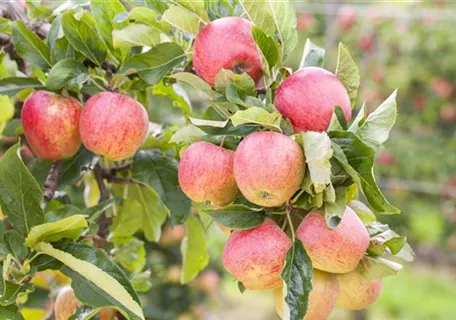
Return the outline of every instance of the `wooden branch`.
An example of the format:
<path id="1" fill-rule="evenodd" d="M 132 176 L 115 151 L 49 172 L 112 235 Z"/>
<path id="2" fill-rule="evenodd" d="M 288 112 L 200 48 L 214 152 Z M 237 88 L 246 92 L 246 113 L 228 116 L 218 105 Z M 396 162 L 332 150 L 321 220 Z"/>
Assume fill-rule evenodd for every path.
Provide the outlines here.
<path id="1" fill-rule="evenodd" d="M 99 204 L 109 199 L 110 195 L 108 190 L 104 182 L 104 178 L 102 173 L 104 169 L 98 164 L 96 164 L 93 171 L 100 193 Z M 99 227 L 97 235 L 105 240 L 109 233 L 109 227 L 111 222 L 111 218 L 107 217 L 105 210 L 100 216 L 98 222 Z"/>
<path id="2" fill-rule="evenodd" d="M 61 160 L 57 160 L 59 161 L 54 161 L 50 169 L 46 180 L 44 186 L 43 207 L 45 207 L 53 198 L 55 194 L 57 187 L 58 183 L 58 179 L 59 173 L 63 165 L 63 161 Z"/>

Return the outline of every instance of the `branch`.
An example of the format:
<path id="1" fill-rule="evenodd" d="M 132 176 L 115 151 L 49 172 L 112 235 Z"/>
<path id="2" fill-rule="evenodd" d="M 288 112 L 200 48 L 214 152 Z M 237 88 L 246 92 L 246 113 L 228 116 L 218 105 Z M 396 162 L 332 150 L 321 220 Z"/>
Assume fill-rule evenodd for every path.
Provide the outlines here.
<path id="1" fill-rule="evenodd" d="M 99 204 L 109 199 L 110 195 L 108 190 L 104 182 L 104 178 L 102 173 L 104 169 L 98 164 L 96 164 L 93 171 L 100 193 Z M 99 228 L 97 234 L 100 237 L 106 239 L 109 233 L 109 227 L 112 219 L 106 216 L 106 210 L 100 216 L 98 222 Z"/>
<path id="2" fill-rule="evenodd" d="M 63 161 L 61 160 L 57 160 L 59 161 L 54 161 L 50 169 L 44 185 L 43 207 L 45 207 L 53 198 L 55 194 L 55 192 L 57 188 L 59 172 L 61 169 L 63 165 Z"/>

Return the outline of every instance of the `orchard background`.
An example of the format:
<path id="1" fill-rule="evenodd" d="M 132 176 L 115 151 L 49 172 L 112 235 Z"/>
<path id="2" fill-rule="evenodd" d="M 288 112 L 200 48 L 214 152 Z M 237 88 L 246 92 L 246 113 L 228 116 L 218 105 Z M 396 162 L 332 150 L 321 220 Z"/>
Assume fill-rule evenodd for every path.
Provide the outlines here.
<path id="1" fill-rule="evenodd" d="M 291 128 L 270 108 L 271 96 L 282 80 L 303 66 L 321 66 L 335 73 L 337 64 L 353 68 L 350 53 L 359 68 L 360 83 L 353 110 L 352 121 L 364 103 L 368 115 L 386 100 L 388 109 L 393 110 L 390 95 L 398 87 L 396 124 L 384 146 L 378 150 L 375 171 L 378 185 L 388 200 L 402 211 L 402 215 L 380 215 L 379 220 L 407 238 L 419 260 L 405 267 L 396 275 L 385 278 L 382 296 L 366 311 L 352 313 L 336 307 L 329 319 L 453 319 L 456 290 L 454 275 L 456 244 L 456 182 L 455 133 L 456 115 L 454 57 L 456 45 L 452 32 L 456 7 L 450 2 L 404 4 L 397 2 L 367 4 L 300 2 L 272 2 L 271 7 L 246 1 L 16 1 L 0 3 L 0 99 L 1 157 L 0 162 L 0 202 L 7 217 L 2 226 L 1 258 L 4 263 L 0 312 L 3 318 L 20 319 L 16 304 L 25 319 L 52 319 L 54 298 L 72 277 L 86 306 L 79 309 L 77 319 L 87 319 L 96 314 L 102 306 L 112 305 L 103 298 L 112 286 L 87 280 L 45 255 L 35 256 L 38 242 L 46 242 L 77 257 L 76 268 L 82 268 L 82 259 L 112 274 L 126 289 L 123 294 L 140 297 L 146 319 L 276 319 L 271 292 L 240 291 L 232 276 L 224 271 L 221 254 L 228 238 L 212 220 L 229 222 L 234 229 L 239 222 L 228 213 L 190 203 L 177 184 L 177 165 L 186 147 L 195 141 L 204 140 L 235 150 L 241 137 L 258 130 L 281 131 L 291 136 Z M 29 147 L 20 118 L 25 99 L 37 89 L 45 89 L 86 102 L 90 96 L 103 91 L 118 91 L 128 94 L 144 106 L 150 122 L 147 138 L 134 157 L 114 163 L 83 148 L 71 159 L 55 163 L 39 159 Z M 203 24 L 221 17 L 239 15 L 254 21 L 256 42 L 269 66 L 269 91 L 256 87 L 247 75 L 223 74 L 215 84 L 215 90 L 194 75 L 191 55 L 195 38 Z M 22 221 L 36 225 L 46 222 L 53 224 L 37 230 L 34 239 L 21 231 Z M 267 112 L 234 117 L 237 111 L 252 110 L 252 105 Z M 116 305 L 125 317 L 132 317 L 131 304 Z M 275 39 L 269 36 L 271 26 L 279 31 Z M 255 207 L 250 206 L 247 214 L 255 217 Z M 333 124 L 343 120 L 336 111 Z M 9 206 L 11 197 L 22 206 Z M 58 272 L 44 269 L 63 269 Z"/>

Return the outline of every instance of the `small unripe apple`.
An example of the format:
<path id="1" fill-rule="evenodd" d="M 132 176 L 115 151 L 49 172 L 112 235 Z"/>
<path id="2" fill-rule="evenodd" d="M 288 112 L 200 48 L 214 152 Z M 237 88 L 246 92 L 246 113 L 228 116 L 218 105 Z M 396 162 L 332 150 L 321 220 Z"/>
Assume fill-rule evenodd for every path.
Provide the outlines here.
<path id="1" fill-rule="evenodd" d="M 65 97 L 49 92 L 40 90 L 32 93 L 25 101 L 22 108 L 21 116 L 24 133 L 30 146 L 35 154 L 40 158 L 50 160 L 58 160 L 73 157 L 80 148 L 81 140 L 79 133 L 79 124 L 81 112 L 81 106 L 79 102 L 73 98 Z"/>
<path id="2" fill-rule="evenodd" d="M 382 279 L 373 280 L 365 278 L 356 270 L 349 273 L 337 275 L 337 279 L 339 284 L 339 296 L 337 300 L 337 305 L 343 308 L 351 310 L 360 310 L 365 308 L 375 302 L 381 293 L 382 285 Z"/>
<path id="3" fill-rule="evenodd" d="M 223 69 L 230 70 L 238 74 L 247 73 L 257 84 L 262 76 L 262 66 L 261 57 L 252 34 L 252 23 L 248 20 L 238 17 L 225 17 L 211 22 L 205 26 L 196 38 L 193 53 L 193 65 L 196 72 L 200 76 L 211 85 L 214 86 L 216 75 Z"/>
<path id="4" fill-rule="evenodd" d="M 290 199 L 300 186 L 304 176 L 305 168 L 305 162 L 302 150 L 294 140 L 282 133 L 261 131 L 253 133 L 246 137 L 239 145 L 236 151 L 234 159 L 234 175 L 238 186 L 242 194 L 251 202 L 261 206 L 269 207 L 280 206 Z"/>
<path id="5" fill-rule="evenodd" d="M 281 271 L 284 265 L 287 252 L 292 245 L 291 241 L 276 223 L 267 218 L 261 225 L 249 230 L 236 230 L 232 232 L 224 248 L 222 256 L 222 261 L 225 268 L 236 279 L 242 282 L 247 289 L 264 291 L 273 289 L 281 286 L 282 282 L 281 275 Z"/>
<path id="6" fill-rule="evenodd" d="M 336 304 L 339 292 L 339 286 L 337 281 L 335 275 L 314 269 L 312 277 L 312 289 L 309 296 L 309 303 L 306 315 L 302 320 L 324 320 L 328 318 Z M 284 304 L 282 288 L 274 289 L 274 302 L 276 311 L 280 318 L 283 318 L 283 304 Z"/>
<path id="7" fill-rule="evenodd" d="M 317 131 L 321 132 L 327 130 L 329 126 L 335 106 L 341 107 L 347 120 L 351 120 L 351 103 L 347 92 L 344 86 L 338 78 L 332 73 L 324 69 L 316 67 L 306 67 L 295 73 L 281 83 L 276 92 L 275 101 L 275 105 L 277 109 L 285 118 L 290 120 L 293 126 L 296 131 Z"/>
<path id="8" fill-rule="evenodd" d="M 201 141 L 193 144 L 185 150 L 180 162 L 178 172 L 178 177 L 180 186 L 185 194 L 195 202 L 207 202 L 219 207 L 226 206 L 235 200 L 238 194 L 238 189 L 234 177 L 233 168 L 234 152 L 215 145 L 208 142 Z"/>
<path id="9" fill-rule="evenodd" d="M 345 273 L 354 270 L 365 253 L 370 243 L 370 239 L 367 230 L 359 218 L 351 208 L 346 207 L 343 217 L 339 225 L 333 229 L 328 227 L 324 217 L 324 212 L 316 210 L 311 212 L 303 219 L 296 232 L 296 236 L 303 242 L 304 246 L 312 261 L 313 267 L 327 272 L 336 273 Z"/>
<path id="10" fill-rule="evenodd" d="M 102 92 L 93 96 L 86 102 L 81 114 L 80 131 L 83 144 L 90 150 L 95 153 L 106 157 L 111 160 L 116 161 L 125 159 L 133 155 L 141 145 L 146 137 L 148 130 L 148 115 L 144 107 L 138 102 L 126 95 L 113 92 Z"/>

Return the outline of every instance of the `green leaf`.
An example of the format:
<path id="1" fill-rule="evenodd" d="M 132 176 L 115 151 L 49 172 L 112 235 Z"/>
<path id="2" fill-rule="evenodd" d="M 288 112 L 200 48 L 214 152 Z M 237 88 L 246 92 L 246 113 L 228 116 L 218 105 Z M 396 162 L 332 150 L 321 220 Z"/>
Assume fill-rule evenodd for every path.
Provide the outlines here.
<path id="1" fill-rule="evenodd" d="M 348 203 L 349 207 L 356 213 L 363 223 L 369 223 L 374 222 L 376 221 L 376 217 L 372 210 L 363 203 L 357 200 L 353 200 Z"/>
<path id="2" fill-rule="evenodd" d="M 231 229 L 247 230 L 258 226 L 262 224 L 266 217 L 262 209 L 252 208 L 244 205 L 238 204 L 234 204 L 218 210 L 205 210 L 205 212 L 211 216 L 216 222 L 222 225 Z"/>
<path id="3" fill-rule="evenodd" d="M 119 23 L 130 21 L 134 21 L 136 23 L 146 24 L 160 28 L 161 26 L 157 19 L 159 16 L 159 14 L 153 10 L 146 7 L 135 7 L 130 11 L 121 13 L 116 16 L 114 20 Z"/>
<path id="4" fill-rule="evenodd" d="M 207 134 L 202 130 L 192 124 L 190 124 L 177 130 L 170 140 L 171 143 L 192 143 L 197 141 L 201 141 Z"/>
<path id="5" fill-rule="evenodd" d="M 135 46 L 145 46 L 152 47 L 160 43 L 161 39 L 160 30 L 154 27 L 148 25 L 142 24 L 131 24 L 120 30 L 114 30 L 112 34 L 113 40 L 113 48 L 129 48 Z"/>
<path id="6" fill-rule="evenodd" d="M 11 22 L 10 20 L 3 17 L 0 17 L 0 32 L 8 34 L 10 34 L 12 29 L 11 26 Z"/>
<path id="7" fill-rule="evenodd" d="M 116 242 L 115 247 L 111 252 L 114 256 L 114 260 L 125 268 L 130 271 L 139 272 L 143 269 L 146 263 L 146 253 L 144 245 L 144 242 L 134 237 L 131 237 L 126 239 L 122 239 L 122 241 Z"/>
<path id="8" fill-rule="evenodd" d="M 128 315 L 132 319 L 145 319 L 137 296 L 123 271 L 111 261 L 104 251 L 85 245 L 75 243 L 66 245 L 58 249 L 47 243 L 38 243 L 35 248 L 38 252 L 48 255 L 61 262 L 66 266 L 62 270 L 62 272 L 73 279 L 72 286 L 78 299 L 83 303 L 96 307 L 114 306 L 122 310 L 124 315 Z"/>
<path id="9" fill-rule="evenodd" d="M 44 222 L 44 214 L 41 205 L 43 194 L 39 186 L 20 158 L 19 153 L 19 143 L 7 150 L 7 151 L 0 160 L 0 203 L 4 213 L 8 220 L 12 225 L 21 235 L 26 236 L 30 231 L 33 226 L 40 224 Z"/>
<path id="10" fill-rule="evenodd" d="M 24 244 L 24 237 L 14 230 L 7 230 L 3 236 L 3 240 L 8 251 L 15 257 L 17 261 L 22 262 L 26 257 L 28 253 L 28 249 L 27 248 Z"/>
<path id="11" fill-rule="evenodd" d="M 275 25 L 278 31 L 280 38 L 282 46 L 282 57 L 286 58 L 289 53 L 294 49 L 298 42 L 297 24 L 296 13 L 291 2 L 292 1 L 285 1 L 267 0 L 269 7 L 271 13 L 274 19 Z"/>
<path id="12" fill-rule="evenodd" d="M 50 49 L 45 42 L 40 39 L 39 37 L 26 27 L 26 25 L 20 21 L 14 21 L 12 33 L 13 35 L 13 41 L 18 54 L 31 64 L 43 70 L 47 70 L 52 66 L 51 62 L 51 58 Z"/>
<path id="13" fill-rule="evenodd" d="M 214 99 L 220 96 L 216 91 L 212 90 L 211 86 L 206 82 L 202 79 L 196 75 L 188 72 L 181 72 L 171 75 L 169 75 L 170 78 L 175 79 L 178 81 L 184 82 L 189 84 L 195 88 L 196 89 L 201 91 L 209 98 Z"/>
<path id="14" fill-rule="evenodd" d="M 287 253 L 286 258 L 285 265 L 281 272 L 281 276 L 284 282 L 283 293 L 285 303 L 284 305 L 283 312 L 285 319 L 296 320 L 302 320 L 307 312 L 309 301 L 309 295 L 312 288 L 312 263 L 301 241 L 296 239 L 294 243 Z"/>
<path id="15" fill-rule="evenodd" d="M 54 65 L 49 74 L 47 79 L 46 86 L 49 90 L 56 91 L 60 90 L 64 87 L 72 80 L 82 74 L 88 73 L 86 69 L 82 63 L 78 61 L 70 59 L 66 59 L 61 61 Z"/>
<path id="16" fill-rule="evenodd" d="M 365 121 L 365 103 L 363 103 L 356 117 L 352 122 L 350 126 L 350 127 L 346 130 L 354 133 L 358 130 L 360 125 Z M 331 130 L 334 131 L 338 131 L 336 130 Z M 341 131 L 343 131 L 342 129 Z"/>
<path id="17" fill-rule="evenodd" d="M 56 242 L 62 239 L 70 239 L 74 240 L 78 239 L 84 229 L 86 229 L 88 226 L 86 219 L 84 215 L 79 214 L 77 215 L 73 215 L 55 222 L 47 223 L 35 226 L 32 228 L 25 241 L 25 244 L 30 247 L 34 246 L 39 242 Z"/>
<path id="18" fill-rule="evenodd" d="M 357 66 L 353 60 L 346 46 L 340 43 L 339 48 L 338 58 L 336 70 L 336 75 L 344 85 L 349 95 L 352 106 L 353 107 L 355 103 L 358 89 L 360 82 L 360 76 L 359 71 Z"/>
<path id="19" fill-rule="evenodd" d="M 178 4 L 183 7 L 184 7 L 194 13 L 199 17 L 201 21 L 206 23 L 210 22 L 208 15 L 205 9 L 205 4 L 203 0 L 198 1 L 190 0 L 177 0 L 177 4 Z"/>
<path id="20" fill-rule="evenodd" d="M 383 214 L 399 214 L 400 210 L 389 203 L 383 195 L 377 185 L 373 172 L 375 153 L 372 148 L 363 143 L 357 136 L 350 132 L 335 132 L 329 132 L 329 134 L 333 142 L 332 146 L 334 151 L 334 157 L 342 166 L 355 182 L 360 190 L 362 190 L 370 206 L 376 213 Z"/>
<path id="21" fill-rule="evenodd" d="M 138 231 L 143 230 L 146 240 L 158 242 L 161 234 L 161 227 L 166 220 L 169 214 L 168 208 L 164 204 L 155 190 L 145 184 L 129 184 L 126 188 L 126 197 L 121 206 L 120 211 L 115 221 L 113 234 L 115 238 L 122 237 L 128 237 L 133 235 Z"/>
<path id="22" fill-rule="evenodd" d="M 377 109 L 370 114 L 355 133 L 365 143 L 373 149 L 377 151 L 388 138 L 391 130 L 395 123 L 397 114 L 396 97 L 397 91 L 394 91 Z"/>
<path id="23" fill-rule="evenodd" d="M 19 296 L 27 293 L 33 291 L 33 284 L 22 284 L 20 285 L 13 282 L 7 280 L 2 278 L 1 282 L 0 299 L 0 316 L 5 307 L 11 310 L 15 304 L 18 297 Z M 3 319 L 5 318 L 0 318 Z"/>
<path id="24" fill-rule="evenodd" d="M 247 73 L 237 74 L 230 70 L 223 69 L 216 75 L 215 84 L 215 88 L 218 92 L 227 94 L 228 89 L 230 85 L 234 87 L 239 95 L 242 91 L 242 95 L 244 99 L 248 95 L 255 95 L 256 93 L 255 89 L 256 89 L 255 83 L 251 77 Z M 243 100 L 235 102 L 242 105 L 244 102 Z"/>
<path id="25" fill-rule="evenodd" d="M 36 88 L 34 89 L 42 88 L 43 84 L 39 80 L 35 78 L 15 77 L 10 77 L 8 78 L 0 79 L 0 95 L 6 95 L 12 97 L 21 91 L 25 89 L 29 89 Z"/>
<path id="26" fill-rule="evenodd" d="M 255 25 L 257 27 L 263 31 L 268 35 L 274 35 L 276 28 L 274 18 L 272 14 L 266 4 L 267 1 L 247 0 L 241 0 L 240 3 L 248 17 Z"/>
<path id="27" fill-rule="evenodd" d="M 6 320 L 24 320 L 16 305 L 11 305 L 7 306 L 0 306 L 0 318 Z"/>
<path id="28" fill-rule="evenodd" d="M 342 219 L 346 208 L 346 187 L 338 187 L 336 190 L 336 197 L 335 202 L 331 203 L 325 203 L 325 219 L 327 224 L 329 228 L 334 228 L 338 226 Z"/>
<path id="29" fill-rule="evenodd" d="M 209 261 L 208 249 L 207 248 L 205 231 L 198 217 L 193 216 L 189 216 L 186 222 L 187 235 L 183 240 L 181 244 L 181 251 L 183 259 L 181 278 L 181 283 L 185 284 L 191 281 L 208 265 Z"/>
<path id="30" fill-rule="evenodd" d="M 282 119 L 281 114 L 277 112 L 273 113 L 270 113 L 264 109 L 259 107 L 252 107 L 245 110 L 240 110 L 230 117 L 231 123 L 235 126 L 252 123 L 253 124 L 258 124 L 268 129 L 276 131 L 281 132 L 280 123 Z"/>
<path id="31" fill-rule="evenodd" d="M 309 39 L 307 39 L 305 44 L 303 53 L 299 68 L 300 69 L 307 67 L 322 67 L 324 63 L 325 49 L 322 48 L 316 45 Z"/>
<path id="32" fill-rule="evenodd" d="M 400 264 L 383 258 L 375 257 L 377 258 L 365 256 L 359 263 L 356 270 L 364 277 L 368 279 L 380 279 L 389 276 L 397 275 L 397 273 L 404 267 Z"/>
<path id="33" fill-rule="evenodd" d="M 170 6 L 164 13 L 161 20 L 178 29 L 191 34 L 195 35 L 199 33 L 201 19 L 194 13 L 183 7 L 179 6 Z"/>
<path id="34" fill-rule="evenodd" d="M 152 87 L 152 94 L 156 96 L 166 96 L 172 101 L 172 105 L 182 110 L 183 114 L 187 117 L 192 114 L 192 110 L 191 106 L 187 100 L 188 100 L 182 93 L 178 91 L 176 87 L 172 85 L 165 85 L 162 81 Z"/>
<path id="35" fill-rule="evenodd" d="M 72 216 L 81 214 L 81 209 L 72 205 L 65 205 L 54 209 L 52 209 L 46 212 L 45 219 L 46 223 L 53 223 Z"/>
<path id="36" fill-rule="evenodd" d="M 99 33 L 109 47 L 113 49 L 113 43 L 112 34 L 115 27 L 114 23 L 114 19 L 118 14 L 127 11 L 119 0 L 102 1 L 96 0 L 91 0 L 90 4 L 91 6 L 91 11 L 96 21 L 96 25 Z"/>
<path id="37" fill-rule="evenodd" d="M 136 153 L 134 157 L 132 171 L 132 176 L 134 180 L 142 182 L 153 188 L 158 194 L 170 211 L 170 219 L 171 225 L 179 224 L 183 224 L 190 213 L 191 207 L 191 202 L 182 191 L 179 185 L 178 178 L 178 164 L 176 160 L 159 151 L 153 150 L 144 150 Z"/>
<path id="38" fill-rule="evenodd" d="M 270 68 L 274 67 L 280 60 L 280 48 L 276 40 L 271 35 L 267 35 L 264 31 L 257 27 L 253 25 L 252 31 L 254 39 L 264 56 Z"/>
<path id="39" fill-rule="evenodd" d="M 120 73 L 126 73 L 129 71 L 137 72 L 142 79 L 151 85 L 158 83 L 172 68 L 184 62 L 186 56 L 181 47 L 174 43 L 163 43 L 156 46 L 147 52 L 135 55 L 128 59 L 123 67 L 120 71 Z"/>
<path id="40" fill-rule="evenodd" d="M 85 20 L 78 20 L 74 17 L 72 12 L 65 12 L 62 17 L 62 27 L 66 38 L 75 49 L 87 56 L 91 60 L 100 66 L 102 65 L 106 58 L 107 54 L 107 48 L 103 41 L 93 28 Z"/>

